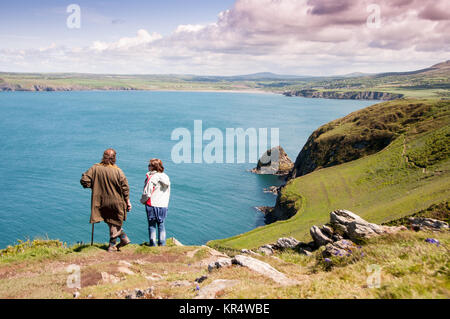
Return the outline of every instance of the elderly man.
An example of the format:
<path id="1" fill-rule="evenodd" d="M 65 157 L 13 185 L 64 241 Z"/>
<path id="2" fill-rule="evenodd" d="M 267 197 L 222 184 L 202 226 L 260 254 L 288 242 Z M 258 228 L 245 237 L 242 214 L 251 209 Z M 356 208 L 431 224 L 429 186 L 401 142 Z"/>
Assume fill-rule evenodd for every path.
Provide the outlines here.
<path id="1" fill-rule="evenodd" d="M 104 153 L 101 163 L 93 165 L 88 171 L 83 174 L 80 182 L 83 187 L 92 189 L 91 206 L 91 214 L 90 223 L 94 224 L 102 221 L 106 222 L 109 227 L 110 233 L 110 238 L 108 252 L 118 251 L 122 247 L 130 243 L 129 239 L 122 228 L 123 223 L 126 219 L 127 212 L 132 208 L 129 198 L 129 189 L 128 182 L 122 170 L 116 164 L 116 151 L 112 149 L 107 149 Z M 117 237 L 121 238 L 119 244 L 116 246 Z"/>

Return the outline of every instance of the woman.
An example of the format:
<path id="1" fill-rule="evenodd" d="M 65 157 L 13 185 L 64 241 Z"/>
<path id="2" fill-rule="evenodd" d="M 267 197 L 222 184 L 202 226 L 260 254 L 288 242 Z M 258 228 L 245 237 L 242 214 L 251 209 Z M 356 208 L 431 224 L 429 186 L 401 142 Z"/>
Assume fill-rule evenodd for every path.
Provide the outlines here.
<path id="1" fill-rule="evenodd" d="M 159 159 L 151 159 L 149 165 L 149 171 L 146 175 L 145 185 L 141 199 L 141 203 L 145 205 L 149 228 L 149 239 L 150 246 L 156 246 L 156 228 L 158 228 L 158 246 L 165 246 L 166 241 L 165 220 L 167 214 L 170 195 L 170 181 L 168 176 L 164 172 L 163 162 Z"/>

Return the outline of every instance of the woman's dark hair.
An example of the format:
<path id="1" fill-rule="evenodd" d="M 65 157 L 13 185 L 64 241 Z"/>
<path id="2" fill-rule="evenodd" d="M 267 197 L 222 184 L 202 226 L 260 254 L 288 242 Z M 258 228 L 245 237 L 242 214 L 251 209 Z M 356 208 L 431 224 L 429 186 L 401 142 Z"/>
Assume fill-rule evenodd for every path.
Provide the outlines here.
<path id="1" fill-rule="evenodd" d="M 151 171 L 155 171 L 154 170 L 160 173 L 163 173 L 164 171 L 164 167 L 162 161 L 159 159 L 158 159 L 155 158 L 150 160 L 150 165 L 149 163 L 150 169 Z"/>
<path id="2" fill-rule="evenodd" d="M 108 149 L 104 151 L 103 156 L 101 163 L 101 164 L 108 165 L 115 165 L 116 161 L 116 151 L 113 149 Z"/>

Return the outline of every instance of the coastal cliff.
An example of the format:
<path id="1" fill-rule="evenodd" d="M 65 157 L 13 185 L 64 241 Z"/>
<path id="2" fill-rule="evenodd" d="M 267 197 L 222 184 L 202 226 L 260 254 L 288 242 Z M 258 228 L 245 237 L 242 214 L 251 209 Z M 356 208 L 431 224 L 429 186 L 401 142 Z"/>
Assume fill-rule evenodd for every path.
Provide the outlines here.
<path id="1" fill-rule="evenodd" d="M 350 114 L 345 117 L 326 124 L 314 131 L 298 155 L 293 168 L 287 178 L 287 183 L 278 193 L 275 207 L 267 211 L 265 218 L 268 223 L 290 219 L 305 209 L 305 202 L 308 206 L 308 213 L 315 214 L 311 207 L 315 207 L 313 202 L 321 207 L 322 203 L 331 209 L 338 209 L 337 203 L 344 202 L 348 205 L 367 206 L 367 211 L 373 212 L 377 205 L 373 200 L 379 195 L 384 206 L 390 206 L 385 201 L 395 200 L 395 212 L 383 211 L 376 215 L 382 221 L 389 217 L 400 217 L 406 213 L 411 214 L 415 212 L 406 203 L 410 200 L 416 201 L 419 196 L 430 205 L 446 198 L 448 191 L 442 182 L 447 174 L 450 137 L 449 111 L 450 102 L 445 100 L 405 100 L 401 99 L 377 104 Z M 408 199 L 411 193 L 417 193 L 413 199 Z M 428 188 L 434 182 L 436 189 Z M 423 193 L 417 191 L 423 188 Z"/>
<path id="2" fill-rule="evenodd" d="M 401 98 L 405 95 L 400 94 L 384 92 L 368 91 L 348 91 L 344 92 L 334 91 L 321 91 L 313 89 L 306 89 L 302 90 L 285 91 L 282 95 L 289 96 L 293 96 L 311 98 L 339 99 L 345 99 L 368 100 L 392 100 Z"/>

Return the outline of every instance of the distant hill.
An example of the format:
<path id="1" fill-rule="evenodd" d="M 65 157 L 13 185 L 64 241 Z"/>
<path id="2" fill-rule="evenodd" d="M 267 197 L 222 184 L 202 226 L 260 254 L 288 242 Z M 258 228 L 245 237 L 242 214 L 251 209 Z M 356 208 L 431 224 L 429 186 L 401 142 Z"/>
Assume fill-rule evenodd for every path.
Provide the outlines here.
<path id="1" fill-rule="evenodd" d="M 127 75 L 100 74 L 64 73 L 12 73 L 0 72 L 0 91 L 60 91 L 83 90 L 178 90 L 201 91 L 239 91 L 254 90 L 282 93 L 289 96 L 297 96 L 346 99 L 350 98 L 371 99 L 390 99 L 404 96 L 418 98 L 437 97 L 450 98 L 450 75 L 449 60 L 432 66 L 428 68 L 409 72 L 393 72 L 377 74 L 353 73 L 337 76 L 316 76 L 284 75 L 268 72 L 231 76 L 207 76 L 171 74 Z M 313 90 L 318 91 L 311 96 L 299 93 Z"/>

